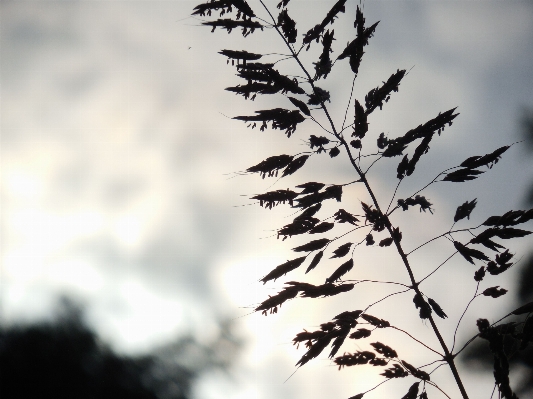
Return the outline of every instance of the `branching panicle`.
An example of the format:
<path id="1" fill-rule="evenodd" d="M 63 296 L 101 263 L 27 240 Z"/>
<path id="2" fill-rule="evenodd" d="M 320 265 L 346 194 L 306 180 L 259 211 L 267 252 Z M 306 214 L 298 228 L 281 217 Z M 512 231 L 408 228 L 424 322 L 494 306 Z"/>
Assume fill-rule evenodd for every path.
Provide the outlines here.
<path id="1" fill-rule="evenodd" d="M 292 245 L 292 251 L 306 254 L 277 265 L 259 281 L 267 284 L 290 273 L 304 275 L 325 263 L 339 262 L 327 272 L 324 284 L 288 281 L 282 290 L 264 300 L 254 310 L 265 315 L 275 313 L 288 301 L 349 294 L 360 282 L 398 284 L 406 288 L 371 303 L 363 310 L 348 310 L 340 313 L 328 322 L 320 324 L 320 330 L 299 332 L 293 340 L 293 345 L 305 344 L 306 351 L 296 364 L 300 367 L 319 356 L 330 346 L 329 357 L 340 368 L 362 365 L 387 368 L 380 371 L 385 380 L 410 377 L 415 379 L 402 399 L 428 399 L 427 386 L 432 386 L 450 397 L 430 379 L 430 374 L 399 358 L 396 350 L 381 342 L 365 342 L 378 329 L 402 332 L 440 357 L 435 361 L 449 367 L 463 399 L 468 396 L 455 362 L 456 357 L 470 342 L 454 353 L 455 342 L 450 350 L 435 321 L 438 316 L 442 323 L 448 322 L 446 313 L 436 301 L 421 291 L 422 283 L 457 254 L 475 267 L 474 278 L 475 294 L 466 307 L 455 330 L 474 299 L 492 301 L 509 292 L 497 285 L 484 287 L 484 279 L 493 279 L 515 265 L 514 254 L 499 242 L 530 236 L 531 232 L 514 226 L 533 220 L 533 209 L 506 212 L 500 216 L 491 216 L 480 226 L 447 231 L 423 243 L 410 252 L 404 250 L 408 228 L 393 225 L 394 210 L 417 206 L 421 212 L 434 213 L 433 205 L 427 198 L 426 187 L 441 182 L 463 183 L 476 179 L 497 164 L 510 145 L 505 145 L 485 155 L 469 157 L 459 165 L 448 168 L 414 194 L 402 192 L 400 185 L 405 178 L 413 175 L 422 158 L 435 144 L 445 127 L 450 126 L 458 115 L 453 107 L 396 138 L 389 133 L 369 132 L 369 118 L 389 101 L 407 73 L 405 69 L 398 69 L 381 85 L 370 90 L 362 101 L 354 98 L 354 85 L 347 103 L 339 109 L 346 110 L 341 128 L 333 120 L 328 108 L 333 100 L 329 88 L 314 85 L 320 78 L 326 84 L 336 62 L 348 59 L 354 84 L 359 71 L 365 49 L 379 22 L 368 26 L 359 5 L 355 11 L 355 36 L 337 56 L 333 57 L 334 30 L 327 28 L 345 11 L 347 0 L 337 0 L 324 18 L 303 35 L 302 46 L 298 51 L 297 18 L 287 10 L 289 0 L 280 0 L 277 5 L 279 12 L 276 18 L 263 0 L 258 0 L 270 18 L 268 22 L 258 17 L 245 0 L 213 0 L 195 7 L 192 14 L 208 17 L 217 12 L 215 19 L 201 22 L 214 30 L 219 27 L 228 31 L 239 28 L 245 37 L 256 30 L 268 27 L 270 32 L 277 33 L 288 55 L 277 53 L 260 54 L 243 50 L 221 50 L 220 54 L 237 64 L 237 76 L 246 82 L 225 89 L 252 101 L 259 95 L 281 95 L 280 107 L 255 111 L 254 115 L 233 117 L 252 127 L 281 129 L 290 139 L 299 124 L 310 120 L 323 129 L 323 135 L 311 130 L 302 141 L 307 148 L 298 154 L 271 156 L 241 173 L 258 173 L 262 178 L 276 176 L 296 178 L 312 155 L 326 163 L 330 158 L 346 158 L 355 175 L 349 183 L 332 184 L 310 181 L 285 189 L 276 188 L 250 197 L 269 210 L 284 203 L 296 210 L 293 221 L 277 229 L 277 237 L 287 238 L 306 235 L 306 241 Z M 522 350 L 533 340 L 533 303 L 527 303 L 506 316 L 525 316 L 525 321 L 494 325 L 485 319 L 478 319 L 479 337 L 488 341 L 494 360 L 494 378 L 501 397 L 508 399 L 517 398 L 509 383 L 509 353 L 504 346 L 504 339 L 514 340 L 513 351 Z M 441 347 L 438 352 L 403 329 L 393 326 L 386 320 L 366 313 L 370 307 L 378 307 L 392 296 L 409 291 L 421 319 L 430 326 Z M 348 280 L 360 258 L 355 253 L 364 243 L 370 251 L 396 251 L 408 275 L 409 285 L 397 282 L 376 280 Z M 416 278 L 410 253 L 445 236 L 456 251 L 423 279 Z M 369 182 L 371 167 L 381 160 L 401 156 L 393 171 L 399 180 L 385 209 Z M 477 198 L 462 203 L 449 218 L 466 224 L 477 205 Z M 305 46 L 308 51 L 313 41 L 322 45 L 308 67 L 304 65 L 299 53 Z M 288 60 L 301 69 L 300 76 L 282 74 L 274 65 L 284 66 Z M 355 197 L 342 188 L 358 182 L 368 196 L 355 202 L 363 193 L 359 191 Z M 354 343 L 356 339 L 364 348 L 335 357 L 342 347 Z M 343 209 L 331 210 L 333 201 L 344 202 Z M 236 10 L 236 18 L 221 18 Z M 374 387 L 350 399 L 360 399 Z M 345 138 L 345 129 L 351 129 L 350 141 Z M 345 122 L 353 116 L 353 123 L 346 127 Z M 295 109 L 282 108 L 290 103 Z M 370 143 L 362 143 L 371 136 Z"/>

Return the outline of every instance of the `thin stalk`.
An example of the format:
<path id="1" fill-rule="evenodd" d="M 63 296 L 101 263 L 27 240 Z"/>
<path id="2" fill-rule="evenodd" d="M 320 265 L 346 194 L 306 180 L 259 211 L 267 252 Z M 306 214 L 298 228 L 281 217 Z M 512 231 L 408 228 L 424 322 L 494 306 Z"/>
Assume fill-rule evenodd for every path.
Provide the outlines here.
<path id="1" fill-rule="evenodd" d="M 354 168 L 360 179 L 365 185 L 374 205 L 383 218 L 387 229 L 394 242 L 400 256 L 409 275 L 410 280 L 412 284 L 412 288 L 418 295 L 423 296 L 419 288 L 406 255 L 398 239 L 393 233 L 393 227 L 387 215 L 382 212 L 377 199 L 365 175 L 358 166 L 351 153 L 349 145 L 343 137 L 338 133 L 334 123 L 325 104 L 321 101 L 321 106 L 331 126 L 334 135 L 346 149 L 350 162 Z M 432 316 L 430 314 L 428 319 L 437 338 L 444 352 L 444 359 L 448 364 L 463 398 L 464 399 L 469 399 L 468 395 L 465 389 L 454 361 L 454 357 L 450 352 Z M 273 16 L 262 0 L 259 0 L 262 5 L 269 15 L 274 23 L 274 27 L 293 55 L 293 57 L 307 77 L 310 84 L 315 93 L 315 88 L 313 80 L 284 36 L 280 31 Z"/>
<path id="2" fill-rule="evenodd" d="M 443 355 L 439 352 L 433 349 L 419 340 L 414 337 L 410 334 L 404 330 L 394 326 L 390 326 L 390 328 L 392 328 L 402 332 L 409 336 L 411 338 L 419 343 L 428 349 L 441 356 Z"/>
<path id="3" fill-rule="evenodd" d="M 383 301 L 392 296 L 404 293 L 409 291 L 410 289 L 410 287 L 407 288 L 409 289 L 404 290 L 389 294 L 382 298 L 374 302 L 367 306 L 364 310 L 364 312 L 366 312 L 373 306 Z"/>
<path id="4" fill-rule="evenodd" d="M 456 338 L 459 326 L 469 307 L 478 295 L 478 293 L 480 282 L 478 281 L 474 295 L 470 301 L 468 303 L 459 320 L 456 327 L 454 334 L 453 342 L 451 351 L 453 352 L 456 342 Z"/>

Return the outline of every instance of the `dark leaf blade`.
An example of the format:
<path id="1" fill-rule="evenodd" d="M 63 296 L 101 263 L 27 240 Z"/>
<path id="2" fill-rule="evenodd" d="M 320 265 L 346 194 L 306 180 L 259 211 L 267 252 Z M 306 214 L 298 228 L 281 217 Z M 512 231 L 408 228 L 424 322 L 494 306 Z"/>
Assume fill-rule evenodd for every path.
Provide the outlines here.
<path id="1" fill-rule="evenodd" d="M 334 223 L 326 222 L 322 222 L 314 227 L 307 232 L 310 234 L 318 234 L 326 232 L 330 230 L 334 227 Z"/>
<path id="2" fill-rule="evenodd" d="M 374 349 L 376 352 L 390 359 L 397 358 L 398 356 L 396 351 L 390 347 L 380 342 L 376 342 L 370 344 Z"/>
<path id="3" fill-rule="evenodd" d="M 274 156 L 270 157 L 263 161 L 258 164 L 246 169 L 246 172 L 251 173 L 259 173 L 263 179 L 268 175 L 268 177 L 277 176 L 278 171 L 284 168 L 289 165 L 294 158 L 293 156 L 288 155 L 284 155 Z"/>
<path id="4" fill-rule="evenodd" d="M 533 209 L 529 209 L 531 210 L 525 211 L 521 210 L 517 211 L 512 210 L 507 212 L 501 216 L 491 216 L 482 224 L 488 226 L 511 226 L 523 223 L 533 219 Z"/>
<path id="5" fill-rule="evenodd" d="M 530 302 L 516 309 L 511 313 L 514 315 L 520 315 L 533 312 L 533 302 Z"/>
<path id="6" fill-rule="evenodd" d="M 428 302 L 431 307 L 435 313 L 436 314 L 441 318 L 445 319 L 447 316 L 440 306 L 432 299 L 430 298 L 428 298 Z"/>
<path id="7" fill-rule="evenodd" d="M 485 230 L 472 239 L 470 242 L 474 244 L 479 244 L 489 240 L 496 235 L 497 229 L 498 228 L 490 228 Z"/>
<path id="8" fill-rule="evenodd" d="M 353 311 L 345 311 L 341 313 L 336 315 L 333 319 L 339 322 L 351 324 L 359 318 L 363 312 L 362 310 L 357 310 Z"/>
<path id="9" fill-rule="evenodd" d="M 403 151 L 407 148 L 407 144 L 404 144 L 400 142 L 390 141 L 384 152 L 383 150 L 382 156 L 385 157 L 393 157 L 401 155 L 403 155 Z"/>
<path id="10" fill-rule="evenodd" d="M 398 165 L 397 170 L 397 178 L 401 180 L 406 176 L 407 170 L 410 164 L 409 159 L 407 155 L 404 155 L 403 159 L 402 160 Z M 403 209 L 406 210 L 408 209 Z"/>
<path id="11" fill-rule="evenodd" d="M 321 203 L 318 203 L 306 209 L 299 215 L 295 218 L 295 221 L 302 220 L 307 220 L 313 217 L 320 209 L 322 205 Z"/>
<path id="12" fill-rule="evenodd" d="M 330 93 L 327 91 L 316 86 L 314 87 L 314 91 L 311 95 L 310 93 L 308 103 L 310 105 L 321 105 L 326 102 L 330 102 Z"/>
<path id="13" fill-rule="evenodd" d="M 267 122 L 272 122 L 272 127 L 274 130 L 279 129 L 284 130 L 289 138 L 295 131 L 298 124 L 306 120 L 300 113 L 298 110 L 290 110 L 279 108 L 274 108 L 276 109 L 262 110 L 255 111 L 256 115 L 240 116 L 233 117 L 232 119 L 239 120 L 245 122 L 254 122 L 253 127 L 257 121 L 263 123 L 260 129 L 263 130 L 267 127 Z"/>
<path id="14" fill-rule="evenodd" d="M 280 277 L 299 267 L 303 263 L 307 256 L 303 256 L 286 262 L 278 266 L 259 281 L 265 283 L 271 280 L 275 280 Z"/>
<path id="15" fill-rule="evenodd" d="M 324 183 L 313 182 L 310 182 L 302 184 L 296 186 L 297 188 L 301 188 L 304 190 L 299 194 L 301 195 L 306 194 L 315 193 L 321 190 L 325 185 Z"/>
<path id="16" fill-rule="evenodd" d="M 327 335 L 318 339 L 309 349 L 295 365 L 300 367 L 304 365 L 309 361 L 314 358 L 320 355 L 323 350 L 328 346 L 330 342 L 333 338 L 333 336 Z"/>
<path id="17" fill-rule="evenodd" d="M 390 327 L 390 323 L 387 321 L 371 315 L 365 313 L 360 316 L 362 318 L 370 324 L 378 328 L 385 328 Z"/>
<path id="18" fill-rule="evenodd" d="M 367 351 L 358 351 L 354 353 L 345 353 L 341 356 L 334 359 L 335 364 L 339 366 L 339 368 L 353 366 L 358 365 L 362 365 L 370 363 L 375 365 L 374 361 L 380 361 L 383 359 L 376 358 L 376 356 L 373 352 Z M 355 396 L 357 398 L 361 398 L 364 394 L 360 394 Z"/>
<path id="19" fill-rule="evenodd" d="M 515 222 L 515 224 L 519 224 L 527 222 L 531 220 L 533 220 L 533 208 L 526 211 L 521 211 L 523 212 L 521 216 Z"/>
<path id="20" fill-rule="evenodd" d="M 322 251 L 321 251 L 317 253 L 313 258 L 305 273 L 307 274 L 307 273 L 315 268 L 319 263 L 323 256 L 324 252 Z"/>
<path id="21" fill-rule="evenodd" d="M 253 82 L 255 83 L 250 83 L 246 85 L 240 85 L 233 87 L 228 87 L 224 90 L 233 92 L 239 95 L 243 95 L 244 98 L 254 100 L 257 94 L 275 94 L 281 89 L 267 84 L 261 83 L 257 83 Z"/>
<path id="22" fill-rule="evenodd" d="M 304 332 L 299 332 L 293 340 L 293 344 L 297 344 L 301 342 L 313 340 L 316 340 L 326 335 L 326 333 L 324 330 L 320 330 L 312 332 L 309 332 L 304 330 Z"/>
<path id="23" fill-rule="evenodd" d="M 293 248 L 292 250 L 296 252 L 309 252 L 317 250 L 322 248 L 327 245 L 330 241 L 329 239 L 325 238 L 322 239 L 314 240 L 306 244 Z"/>
<path id="24" fill-rule="evenodd" d="M 307 32 L 304 36 L 303 40 L 303 44 L 308 44 L 308 45 L 314 40 L 318 41 L 322 32 L 324 28 L 319 24 L 317 24 Z"/>
<path id="25" fill-rule="evenodd" d="M 354 339 L 360 339 L 369 337 L 371 334 L 371 330 L 365 329 L 366 328 L 361 328 L 356 331 L 352 333 L 349 337 L 349 338 Z"/>
<path id="26" fill-rule="evenodd" d="M 212 12 L 217 10 L 222 9 L 222 13 L 226 13 L 230 11 L 231 7 L 234 6 L 242 16 L 246 16 L 250 18 L 255 16 L 252 10 L 248 4 L 245 0 L 228 0 L 224 1 L 213 1 L 206 3 L 200 4 L 194 7 L 194 11 L 191 15 L 198 15 L 203 16 L 207 15 L 210 16 Z M 239 15 L 236 17 L 239 18 Z"/>
<path id="27" fill-rule="evenodd" d="M 418 395 L 419 387 L 420 382 L 415 382 L 417 383 L 412 384 L 407 393 L 401 398 L 404 399 L 416 399 Z"/>
<path id="28" fill-rule="evenodd" d="M 347 255 L 353 243 L 349 242 L 340 246 L 335 250 L 333 252 L 334 255 L 330 258 L 332 259 L 335 258 L 339 258 L 344 256 Z"/>
<path id="29" fill-rule="evenodd" d="M 284 236 L 284 239 L 288 237 L 292 237 L 293 235 L 297 235 L 306 233 L 316 225 L 319 221 L 318 219 L 310 217 L 311 218 L 301 219 L 296 218 L 292 223 L 285 226 L 278 230 L 278 236 Z"/>
<path id="30" fill-rule="evenodd" d="M 497 298 L 504 295 L 509 291 L 505 290 L 507 289 L 499 288 L 499 286 L 494 286 L 496 287 L 492 287 L 485 289 L 482 293 L 482 295 L 487 296 L 489 296 L 493 298 Z"/>
<path id="31" fill-rule="evenodd" d="M 335 221 L 339 223 L 349 223 L 353 225 L 357 225 L 355 224 L 360 221 L 353 215 L 349 213 L 343 209 L 339 209 L 339 211 L 334 214 Z"/>
<path id="32" fill-rule="evenodd" d="M 499 227 L 493 227 L 484 231 L 477 236 L 471 240 L 471 243 L 478 244 L 480 243 L 492 249 L 497 250 L 491 247 L 498 247 L 502 248 L 503 247 L 489 240 L 493 237 L 497 237 L 502 239 L 506 239 L 519 238 L 526 236 L 532 233 L 532 232 L 525 230 L 507 227 L 497 228 Z"/>
<path id="33" fill-rule="evenodd" d="M 397 92 L 400 83 L 404 76 L 405 76 L 406 70 L 397 70 L 397 72 L 391 75 L 387 81 L 380 87 L 371 90 L 365 97 L 366 114 L 369 114 L 378 107 L 382 110 L 383 103 L 389 101 L 392 92 Z"/>
<path id="34" fill-rule="evenodd" d="M 324 193 L 322 192 L 313 192 L 301 197 L 296 199 L 297 205 L 294 206 L 297 207 L 302 208 L 304 209 L 319 205 L 321 205 L 322 202 L 327 199 L 324 195 Z"/>
<path id="35" fill-rule="evenodd" d="M 217 4 L 213 4 L 212 2 L 210 3 L 205 3 L 199 4 L 193 8 L 194 12 L 190 15 L 197 15 L 204 16 L 206 15 L 210 16 L 213 10 L 217 10 L 222 7 L 221 3 Z"/>
<path id="36" fill-rule="evenodd" d="M 299 290 L 289 287 L 278 293 L 277 295 L 271 296 L 262 302 L 254 311 L 264 311 L 271 310 L 282 305 L 286 301 L 293 298 L 298 294 Z"/>
<path id="37" fill-rule="evenodd" d="M 211 26 L 213 33 L 217 27 L 227 30 L 229 34 L 233 29 L 238 28 L 242 28 L 242 33 L 245 37 L 252 33 L 257 29 L 263 30 L 264 26 L 257 21 L 245 20 L 219 19 L 215 21 L 202 22 L 202 25 Z"/>
<path id="38" fill-rule="evenodd" d="M 474 277 L 475 281 L 479 282 L 482 281 L 485 276 L 486 270 L 484 266 L 482 266 L 475 272 Z"/>
<path id="39" fill-rule="evenodd" d="M 308 116 L 311 116 L 310 110 L 304 102 L 293 97 L 288 97 L 292 104 L 299 108 L 301 112 Z"/>
<path id="40" fill-rule="evenodd" d="M 498 275 L 504 272 L 514 265 L 510 262 L 514 255 L 510 253 L 507 248 L 503 253 L 496 255 L 495 261 L 488 262 L 486 270 L 492 275 Z"/>
<path id="41" fill-rule="evenodd" d="M 240 51 L 236 50 L 230 50 L 224 49 L 226 50 L 222 50 L 218 53 L 230 59 L 231 59 L 247 61 L 251 61 L 258 60 L 262 58 L 262 54 L 252 53 L 250 53 L 244 50 Z"/>
<path id="42" fill-rule="evenodd" d="M 469 158 L 463 162 L 460 166 L 463 167 L 472 169 L 477 168 L 483 166 L 489 166 L 498 162 L 503 153 L 505 153 L 511 146 L 503 146 L 490 153 L 483 156 L 474 156 Z"/>
<path id="43" fill-rule="evenodd" d="M 340 153 L 340 151 L 338 147 L 336 147 L 332 148 L 329 152 L 329 156 L 332 158 L 333 158 L 339 155 Z"/>
<path id="44" fill-rule="evenodd" d="M 368 44 L 368 40 L 373 34 L 379 22 L 378 22 L 368 28 L 363 28 L 361 36 L 356 37 L 353 41 L 349 43 L 343 51 L 336 59 L 340 60 L 351 57 L 362 57 L 363 53 L 363 47 Z M 352 72 L 357 73 L 356 70 Z"/>
<path id="45" fill-rule="evenodd" d="M 502 228 L 495 231 L 495 235 L 500 238 L 503 239 L 507 239 L 518 238 L 526 236 L 532 233 L 531 231 L 513 228 Z"/>
<path id="46" fill-rule="evenodd" d="M 278 21 L 277 26 L 280 27 L 288 43 L 296 43 L 297 34 L 296 23 L 288 14 L 287 9 L 283 9 L 278 16 Z"/>
<path id="47" fill-rule="evenodd" d="M 309 144 L 310 148 L 313 149 L 316 147 L 318 148 L 317 153 L 320 153 L 326 151 L 323 146 L 328 144 L 330 141 L 327 137 L 323 136 L 310 135 Z"/>
<path id="48" fill-rule="evenodd" d="M 481 156 L 473 156 L 468 158 L 459 165 L 460 167 L 469 168 L 475 168 L 475 166 L 473 166 L 477 160 L 481 158 Z"/>
<path id="49" fill-rule="evenodd" d="M 338 0 L 328 12 L 321 24 L 321 26 L 326 26 L 331 23 L 332 25 L 334 21 L 334 20 L 337 16 L 337 14 L 341 12 L 344 13 L 345 11 L 345 4 L 347 0 Z"/>
<path id="50" fill-rule="evenodd" d="M 246 1 L 247 0 L 229 0 L 228 2 L 232 5 L 236 7 L 241 13 L 251 18 L 251 17 L 255 17 L 255 15 L 253 11 Z"/>
<path id="51" fill-rule="evenodd" d="M 489 258 L 482 252 L 481 251 L 466 247 L 465 245 L 457 241 L 454 241 L 454 246 L 459 253 L 469 262 L 473 264 L 474 264 L 474 262 L 472 258 L 475 258 L 481 260 L 489 261 Z"/>
<path id="52" fill-rule="evenodd" d="M 348 333 L 350 330 L 349 325 L 347 329 L 343 329 L 339 332 L 339 336 L 336 337 L 332 344 L 332 349 L 328 357 L 331 359 L 332 358 L 333 358 L 340 348 L 344 342 Z"/>
<path id="53" fill-rule="evenodd" d="M 401 242 L 402 238 L 403 238 L 403 234 L 402 233 L 399 229 L 399 227 L 397 227 L 393 229 L 392 238 L 397 241 L 400 242 Z"/>
<path id="54" fill-rule="evenodd" d="M 413 366 L 404 360 L 400 360 L 401 364 L 415 377 L 421 379 L 425 381 L 430 381 L 430 375 L 427 373 Z"/>
<path id="55" fill-rule="evenodd" d="M 338 280 L 353 268 L 353 259 L 350 259 L 337 268 L 331 275 L 330 277 L 326 279 L 326 283 L 332 283 Z"/>
<path id="56" fill-rule="evenodd" d="M 283 177 L 290 175 L 291 175 L 304 166 L 305 163 L 309 157 L 309 155 L 303 155 L 291 161 L 288 165 L 284 170 L 282 176 Z"/>
<path id="57" fill-rule="evenodd" d="M 322 78 L 326 78 L 331 71 L 332 67 L 332 62 L 330 58 L 331 46 L 334 39 L 334 30 L 330 32 L 329 29 L 323 36 L 322 40 L 323 50 L 319 58 L 318 62 L 314 63 L 315 69 L 315 75 L 313 79 L 316 81 Z"/>
<path id="58" fill-rule="evenodd" d="M 390 238 L 386 238 L 380 241 L 379 244 L 380 247 L 386 247 L 390 246 L 393 242 L 394 241 L 392 237 L 388 237 Z"/>
<path id="59" fill-rule="evenodd" d="M 423 319 L 427 319 L 430 317 L 432 310 L 431 306 L 426 302 L 422 295 L 421 295 L 417 293 L 414 297 L 413 299 L 413 303 L 414 303 L 417 309 L 420 309 L 419 314 L 420 318 Z"/>
<path id="60" fill-rule="evenodd" d="M 354 116 L 354 124 L 353 129 L 352 136 L 360 139 L 364 138 L 368 130 L 367 114 L 366 114 L 364 109 L 356 98 L 354 105 L 355 109 Z M 359 140 L 359 149 L 361 144 Z"/>
<path id="61" fill-rule="evenodd" d="M 449 173 L 444 177 L 443 181 L 458 182 L 463 182 L 476 179 L 480 174 L 485 173 L 482 171 L 470 169 L 459 169 L 459 170 Z"/>
<path id="62" fill-rule="evenodd" d="M 292 206 L 293 204 L 293 200 L 299 195 L 295 192 L 290 190 L 275 190 L 277 191 L 272 191 L 262 194 L 256 195 L 250 198 L 259 201 L 260 205 L 266 208 L 271 209 L 275 206 L 287 202 Z"/>
<path id="63" fill-rule="evenodd" d="M 473 200 L 465 202 L 457 208 L 454 218 L 454 222 L 457 222 L 462 219 L 467 218 L 469 219 L 471 213 L 476 206 L 477 205 L 476 200 L 477 202 L 477 198 Z"/>
<path id="64" fill-rule="evenodd" d="M 334 199 L 338 202 L 341 202 L 342 199 L 343 187 L 342 185 L 331 185 L 325 189 L 323 194 L 325 199 Z"/>
<path id="65" fill-rule="evenodd" d="M 500 249 L 504 249 L 505 247 L 489 239 L 482 241 L 481 244 L 490 249 L 494 251 L 498 251 Z"/>
<path id="66" fill-rule="evenodd" d="M 305 34 L 303 39 L 303 43 L 308 45 L 313 41 L 318 42 L 325 28 L 329 23 L 333 23 L 336 16 L 339 12 L 345 12 L 345 4 L 347 0 L 338 0 L 336 4 L 332 7 L 324 19 L 321 23 L 316 25 L 312 28 Z"/>
<path id="67" fill-rule="evenodd" d="M 327 283 L 319 286 L 314 286 L 311 288 L 307 289 L 302 293 L 302 297 L 312 298 L 332 296 L 342 293 L 350 291 L 354 288 L 355 284 L 340 284 L 336 285 L 331 283 Z"/>
<path id="68" fill-rule="evenodd" d="M 403 369 L 400 365 L 394 363 L 393 367 L 386 369 L 384 373 L 379 374 L 382 375 L 389 379 L 394 378 L 403 378 L 409 376 L 408 372 Z"/>

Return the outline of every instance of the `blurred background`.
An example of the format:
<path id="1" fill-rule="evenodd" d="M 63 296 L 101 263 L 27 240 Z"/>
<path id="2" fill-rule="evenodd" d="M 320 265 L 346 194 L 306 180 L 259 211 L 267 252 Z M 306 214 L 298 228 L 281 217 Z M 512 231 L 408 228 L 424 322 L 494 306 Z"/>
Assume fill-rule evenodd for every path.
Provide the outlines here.
<path id="1" fill-rule="evenodd" d="M 245 39 L 235 30 L 231 35 L 200 26 L 201 20 L 189 17 L 197 1 L 5 1 L 0 2 L 0 163 L 0 353 L 2 397 L 28 397 L 10 390 L 21 375 L 35 380 L 35 388 L 64 386 L 80 392 L 79 397 L 112 397 L 209 398 L 346 398 L 368 389 L 382 380 L 372 369 L 336 369 L 324 354 L 287 380 L 304 351 L 290 345 L 296 332 L 313 329 L 342 311 L 363 308 L 387 292 L 372 286 L 354 290 L 341 299 L 297 300 L 284 304 L 278 315 L 249 314 L 261 301 L 280 290 L 284 280 L 263 286 L 257 281 L 275 266 L 291 258 L 289 249 L 303 242 L 293 239 L 283 243 L 272 236 L 292 212 L 253 207 L 245 196 L 266 192 L 275 180 L 234 175 L 271 155 L 298 153 L 309 134 L 322 134 L 314 124 L 301 125 L 290 141 L 279 131 L 247 130 L 245 125 L 227 118 L 278 105 L 273 97 L 249 102 L 222 90 L 241 83 L 218 51 L 226 49 L 285 53 L 274 31 L 256 32 Z M 525 138 L 532 131 L 533 87 L 533 1 L 413 1 L 405 2 L 376 1 L 363 3 L 367 24 L 381 21 L 365 53 L 354 93 L 358 100 L 400 68 L 410 70 L 396 94 L 370 121 L 370 129 L 394 137 L 457 105 L 460 116 L 445 130 L 400 196 L 404 198 L 445 168 Z M 397 218 L 410 249 L 449 228 L 457 205 L 477 197 L 479 204 L 472 216 L 472 225 L 511 209 L 525 209 L 533 175 L 531 147 L 524 143 L 513 146 L 490 172 L 469 184 L 432 186 L 425 194 L 434 205 L 434 216 L 413 210 Z M 527 237 L 512 243 L 511 250 L 521 262 L 496 281 L 511 292 L 501 299 L 477 299 L 458 330 L 459 343 L 476 333 L 475 320 L 480 317 L 497 319 L 531 297 L 533 263 L 526 255 L 533 242 Z M 456 258 L 427 286 L 452 320 L 442 327 L 451 343 L 455 324 L 475 289 L 472 266 Z M 340 156 L 331 161 L 327 155 L 313 158 L 297 175 L 272 187 L 280 189 L 311 180 L 342 184 L 355 178 Z M 406 278 L 393 253 L 367 248 L 356 254 L 354 278 L 386 268 L 391 278 L 404 282 Z M 334 117 L 342 122 L 352 78 L 347 63 L 336 65 L 330 77 L 318 85 L 331 91 Z M 324 1 L 292 0 L 288 6 L 301 35 L 321 20 L 331 5 Z M 490 397 L 493 375 L 474 360 L 462 369 L 470 373 L 465 385 L 474 399 Z M 383 305 L 371 313 L 409 326 L 432 342 L 431 333 L 412 310 L 393 306 Z M 417 252 L 418 276 L 429 272 L 453 251 L 446 239 Z M 379 163 L 371 173 L 378 195 L 386 201 L 396 186 L 396 161 Z M 335 25 L 334 57 L 352 37 L 356 3 L 351 1 Z M 345 193 L 344 207 L 355 212 L 364 193 L 357 187 Z M 531 378 L 532 360 L 525 359 L 512 381 L 519 385 Z M 455 394 L 453 382 L 444 367 L 437 372 L 443 388 Z M 418 366 L 432 357 L 426 353 L 408 352 L 404 356 Z M 401 393 L 403 388 L 386 383 L 375 396 Z M 317 44 L 303 57 L 310 62 L 317 60 Z M 294 67 L 281 62 L 279 70 L 294 71 Z M 288 278 L 304 282 L 303 271 Z M 262 17 L 258 1 L 248 3 Z M 70 353 L 69 359 L 49 354 Z M 89 377 L 103 382 L 95 388 Z M 273 11 L 278 1 L 268 3 Z"/>

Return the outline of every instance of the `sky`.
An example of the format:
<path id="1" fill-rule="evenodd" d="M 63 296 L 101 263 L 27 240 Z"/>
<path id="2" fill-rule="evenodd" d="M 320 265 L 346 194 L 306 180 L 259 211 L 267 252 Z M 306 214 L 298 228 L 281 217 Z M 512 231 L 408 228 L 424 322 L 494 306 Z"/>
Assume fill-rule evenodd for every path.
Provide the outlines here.
<path id="1" fill-rule="evenodd" d="M 296 238 L 283 243 L 272 236 L 292 210 L 266 210 L 250 204 L 249 196 L 269 190 L 275 180 L 235 175 L 269 156 L 302 151 L 302 139 L 322 131 L 309 121 L 289 140 L 279 131 L 250 130 L 230 117 L 277 105 L 275 97 L 249 102 L 222 89 L 239 84 L 235 71 L 217 51 L 231 49 L 270 53 L 286 51 L 273 30 L 258 31 L 244 39 L 239 32 L 210 31 L 190 15 L 194 1 L 4 1 L 0 4 L 1 162 L 0 320 L 3 324 L 49 317 L 59 294 L 71 295 L 86 305 L 88 319 L 103 338 L 124 353 L 144 353 L 188 331 L 206 341 L 217 332 L 217 320 L 235 317 L 236 329 L 247 340 L 232 383 L 216 377 L 198 387 L 198 398 L 349 397 L 380 381 L 372 370 L 337 370 L 324 356 L 305 366 L 286 382 L 302 352 L 291 346 L 291 339 L 304 328 L 313 329 L 346 308 L 360 308 L 386 293 L 381 287 L 363 287 L 345 298 L 285 303 L 278 315 L 249 314 L 255 305 L 282 288 L 284 280 L 264 286 L 257 281 L 275 266 L 287 260 Z M 363 4 L 367 23 L 381 21 L 366 51 L 353 95 L 360 100 L 399 68 L 410 71 L 381 113 L 372 114 L 371 130 L 396 136 L 455 106 L 461 115 L 445 130 L 412 181 L 402 184 L 404 197 L 445 168 L 519 140 L 520 110 L 532 107 L 533 5 L 530 1 L 368 1 Z M 398 224 L 414 226 L 404 237 L 408 249 L 449 228 L 456 207 L 468 199 L 479 198 L 473 221 L 481 222 L 489 215 L 522 208 L 526 184 L 533 179 L 532 163 L 525 149 L 515 144 L 489 174 L 467 185 L 432 185 L 426 194 L 436 208 L 434 216 L 416 211 L 396 216 Z M 457 320 L 474 289 L 471 265 L 458 258 L 427 285 L 453 320 Z M 344 158 L 315 157 L 298 174 L 273 186 L 277 189 L 312 180 L 340 184 L 354 179 Z M 332 92 L 332 117 L 342 122 L 352 78 L 347 63 L 338 63 L 328 79 L 318 84 Z M 362 276 L 386 269 L 390 277 L 406 282 L 406 275 L 392 252 L 365 249 L 356 255 L 356 263 L 369 265 L 358 272 Z M 458 338 L 465 339 L 475 333 L 475 319 L 493 309 L 501 315 L 514 303 L 511 294 L 497 302 L 481 299 L 466 316 Z M 290 15 L 301 15 L 299 35 L 315 25 L 329 8 L 328 2 L 292 0 L 289 6 Z M 376 164 L 370 177 L 379 196 L 389 199 L 396 184 L 395 162 Z M 453 250 L 445 240 L 417 252 L 415 271 L 421 275 Z M 333 25 L 337 39 L 332 47 L 337 55 L 353 37 L 354 1 Z M 395 301 L 390 306 L 375 308 L 379 315 L 396 317 L 433 338 L 411 309 L 401 309 Z M 474 374 L 467 384 L 474 398 L 490 395 L 491 377 Z M 365 194 L 358 186 L 344 192 L 349 204 L 365 201 Z M 524 254 L 532 241 L 525 238 L 511 245 L 516 254 Z M 511 271 L 498 284 L 510 288 L 516 275 Z M 427 354 L 410 353 L 414 363 L 423 364 Z M 310 63 L 317 57 L 315 45 L 303 58 Z M 376 397 L 402 389 L 385 385 Z M 295 67 L 285 60 L 279 67 L 295 74 Z M 438 376 L 454 389 L 445 371 Z M 453 336 L 453 327 L 443 327 L 446 333 Z M 256 10 L 260 3 L 249 1 Z"/>

